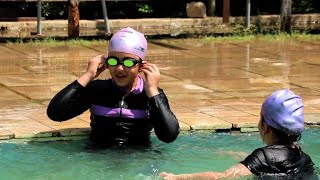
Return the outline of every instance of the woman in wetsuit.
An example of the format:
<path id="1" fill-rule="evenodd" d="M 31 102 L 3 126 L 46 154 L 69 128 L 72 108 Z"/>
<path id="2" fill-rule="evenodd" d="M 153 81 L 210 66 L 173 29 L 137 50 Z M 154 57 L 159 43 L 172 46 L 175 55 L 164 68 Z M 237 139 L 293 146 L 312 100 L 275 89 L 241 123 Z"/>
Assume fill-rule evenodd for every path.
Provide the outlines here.
<path id="1" fill-rule="evenodd" d="M 178 121 L 169 106 L 168 100 L 163 90 L 158 87 L 160 76 L 160 72 L 156 65 L 146 61 L 145 56 L 147 49 L 147 41 L 143 34 L 131 28 L 123 28 L 113 35 L 109 43 L 108 52 L 107 56 L 99 55 L 91 59 L 88 64 L 87 71 L 75 81 L 70 84 L 54 96 L 49 105 L 47 110 L 47 114 L 49 118 L 55 121 L 63 121 L 68 120 L 80 114 L 89 109 L 91 113 L 91 131 L 90 138 L 94 144 L 109 146 L 116 144 L 119 145 L 148 145 L 150 142 L 150 133 L 153 128 L 158 139 L 167 143 L 173 142 L 177 137 L 179 133 L 179 126 Z M 112 78 L 107 80 L 93 80 L 106 69 L 108 69 Z"/>
<path id="2" fill-rule="evenodd" d="M 228 169 L 224 172 L 204 172 L 189 174 L 184 174 L 176 175 L 169 173 L 163 172 L 159 175 L 167 180 L 201 179 L 214 179 L 239 178 L 239 177 L 253 174 L 258 177 L 270 179 L 280 178 L 291 179 L 310 179 L 307 177 L 313 177 L 314 164 L 309 156 L 302 151 L 297 142 L 299 140 L 304 129 L 304 109 L 302 100 L 300 96 L 296 95 L 291 91 L 287 89 L 282 89 L 276 91 L 265 100 L 261 109 L 261 117 L 258 126 L 262 140 L 267 146 L 257 149 L 251 154 L 238 164 Z"/>

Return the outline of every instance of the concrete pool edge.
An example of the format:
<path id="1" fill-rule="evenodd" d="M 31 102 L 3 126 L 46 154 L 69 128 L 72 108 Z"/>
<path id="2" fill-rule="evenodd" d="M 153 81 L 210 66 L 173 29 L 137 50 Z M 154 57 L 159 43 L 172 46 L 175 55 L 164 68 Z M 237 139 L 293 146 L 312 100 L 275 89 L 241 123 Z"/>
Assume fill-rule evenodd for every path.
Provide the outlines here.
<path id="1" fill-rule="evenodd" d="M 50 137 L 48 132 L 44 132 L 36 134 L 35 135 L 29 134 L 29 136 L 19 136 L 17 139 L 14 135 L 7 138 L 8 136 L 3 136 L 3 134 L 0 134 L 0 143 L 4 143 L 11 142 L 9 143 L 22 142 L 43 142 L 62 141 L 66 141 L 79 140 L 84 139 L 89 137 L 89 135 L 90 131 L 83 132 L 79 133 L 75 133 L 76 131 L 72 133 L 61 135 L 61 134 L 57 136 L 57 132 L 55 136 L 52 134 Z M 182 130 L 180 131 L 180 135 L 184 135 L 192 133 L 221 133 L 236 134 L 240 134 L 257 133 L 259 132 L 257 127 L 248 128 L 246 127 L 244 128 L 222 129 L 209 129 L 187 130 Z M 305 125 L 305 129 L 320 129 L 320 123 L 308 123 L 306 124 Z M 39 134 L 46 134 L 49 136 L 39 136 Z M 152 136 L 155 136 L 154 132 L 152 130 Z M 72 132 L 72 128 L 68 131 Z M 74 128 L 78 130 L 80 128 Z"/>

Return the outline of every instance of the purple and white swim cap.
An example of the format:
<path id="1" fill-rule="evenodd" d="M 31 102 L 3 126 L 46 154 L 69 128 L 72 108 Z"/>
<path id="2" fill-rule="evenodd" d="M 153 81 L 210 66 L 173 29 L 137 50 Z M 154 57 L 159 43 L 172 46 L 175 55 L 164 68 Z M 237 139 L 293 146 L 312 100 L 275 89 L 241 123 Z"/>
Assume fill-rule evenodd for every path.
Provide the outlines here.
<path id="1" fill-rule="evenodd" d="M 114 51 L 128 53 L 136 55 L 142 59 L 144 60 L 145 58 L 145 54 L 147 50 L 147 41 L 143 34 L 129 27 L 120 30 L 115 33 L 110 40 L 108 50 L 108 52 L 112 52 Z"/>
<path id="2" fill-rule="evenodd" d="M 272 127 L 288 134 L 289 135 L 299 135 L 303 132 L 304 128 L 304 106 L 301 97 L 295 94 L 291 91 L 287 89 L 282 89 L 276 91 L 268 97 L 264 102 L 261 109 L 261 113 L 265 121 L 268 125 Z"/>

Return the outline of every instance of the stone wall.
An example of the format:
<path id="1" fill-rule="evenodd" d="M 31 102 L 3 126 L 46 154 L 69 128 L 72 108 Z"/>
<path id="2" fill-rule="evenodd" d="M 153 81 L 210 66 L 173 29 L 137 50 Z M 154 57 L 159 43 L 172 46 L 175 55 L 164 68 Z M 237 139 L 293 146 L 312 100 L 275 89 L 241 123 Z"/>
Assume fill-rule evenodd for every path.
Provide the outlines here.
<path id="1" fill-rule="evenodd" d="M 146 19 L 113 19 L 109 21 L 111 32 L 115 32 L 120 28 L 129 26 L 137 29 L 143 32 L 147 35 L 168 35 L 175 36 L 183 34 L 191 34 L 198 35 L 231 33 L 232 29 L 229 24 L 241 24 L 244 25 L 245 17 L 231 17 L 228 25 L 222 23 L 222 17 L 207 17 L 205 18 L 170 18 L 152 19 L 154 18 Z M 20 22 L 0 22 L 0 38 L 27 38 L 35 36 L 37 27 L 37 21 L 28 21 L 24 22 L 18 21 Z M 42 30 L 42 36 L 47 37 L 67 37 L 68 33 L 67 31 L 68 25 L 68 20 L 45 20 L 41 22 Z M 311 30 L 315 29 L 320 30 L 320 14 L 305 14 L 301 15 L 292 15 L 292 29 Z M 104 21 L 102 20 L 80 20 L 80 36 L 104 36 Z M 261 16 L 251 16 L 251 23 L 263 29 L 279 29 L 279 15 L 265 15 Z"/>

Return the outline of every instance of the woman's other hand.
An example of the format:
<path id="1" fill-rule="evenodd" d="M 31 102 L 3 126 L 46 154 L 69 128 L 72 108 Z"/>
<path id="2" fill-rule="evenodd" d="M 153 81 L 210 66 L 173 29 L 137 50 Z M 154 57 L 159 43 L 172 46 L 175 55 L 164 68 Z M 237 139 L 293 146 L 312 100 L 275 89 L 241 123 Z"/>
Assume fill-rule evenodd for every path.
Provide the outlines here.
<path id="1" fill-rule="evenodd" d="M 146 81 L 145 87 L 147 92 L 147 94 L 149 98 L 154 96 L 158 94 L 159 94 L 158 87 L 158 86 L 160 79 L 160 72 L 157 66 L 154 64 L 147 62 L 145 63 L 143 63 L 141 69 L 140 67 L 140 71 L 144 73 Z"/>
<path id="2" fill-rule="evenodd" d="M 105 59 L 103 55 L 98 55 L 93 58 L 89 60 L 87 68 L 87 70 L 83 75 L 78 78 L 78 82 L 84 87 L 91 81 L 100 75 L 107 67 L 105 63 Z"/>

